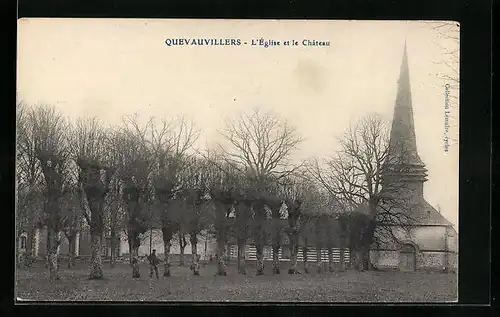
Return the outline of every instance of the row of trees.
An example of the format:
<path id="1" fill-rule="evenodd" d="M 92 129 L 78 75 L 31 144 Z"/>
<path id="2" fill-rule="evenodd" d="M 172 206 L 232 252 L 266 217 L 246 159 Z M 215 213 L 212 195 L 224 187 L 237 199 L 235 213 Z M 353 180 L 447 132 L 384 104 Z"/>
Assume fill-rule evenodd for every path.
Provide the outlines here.
<path id="1" fill-rule="evenodd" d="M 405 217 L 382 193 L 387 184 L 382 184 L 381 170 L 391 157 L 386 126 L 381 117 L 375 115 L 364 118 L 341 139 L 341 150 L 329 159 L 298 162 L 292 160 L 302 141 L 296 130 L 276 114 L 264 113 L 257 109 L 228 121 L 221 133 L 223 140 L 216 148 L 202 151 L 194 147 L 201 131 L 185 117 L 157 120 L 153 118 L 142 125 L 137 116 L 125 117 L 121 126 L 107 127 L 96 118 L 79 118 L 72 123 L 53 107 L 47 106 L 30 107 L 19 103 L 17 114 L 17 217 L 18 229 L 47 226 L 48 265 L 51 279 L 59 279 L 57 259 L 61 233 L 65 234 L 71 246 L 83 218 L 90 229 L 92 250 L 89 277 L 96 280 L 103 277 L 101 250 L 103 234 L 108 229 L 111 233 L 111 249 L 115 250 L 118 232 L 122 230 L 128 239 L 133 277 L 139 277 L 138 252 L 142 236 L 152 227 L 161 228 L 165 252 L 164 276 L 170 276 L 169 246 L 177 233 L 182 243 L 189 236 L 193 256 L 192 273 L 199 275 L 197 244 L 202 231 L 209 231 L 215 236 L 217 243 L 216 257 L 219 275 L 226 275 L 224 253 L 229 237 L 235 238 L 238 246 L 238 271 L 245 275 L 245 248 L 250 239 L 255 246 L 257 253 L 257 274 L 263 274 L 264 246 L 271 243 L 274 251 L 273 272 L 279 274 L 279 260 L 277 256 L 283 233 L 290 238 L 292 266 L 289 273 L 297 273 L 296 261 L 300 237 L 313 222 L 319 235 L 334 235 L 324 225 L 328 219 L 340 220 L 339 235 L 354 252 L 357 269 L 368 269 L 368 249 L 378 239 L 386 237 L 393 238 L 390 226 Z M 29 240 L 28 252 L 33 248 Z M 116 254 L 112 251 L 112 264 Z"/>

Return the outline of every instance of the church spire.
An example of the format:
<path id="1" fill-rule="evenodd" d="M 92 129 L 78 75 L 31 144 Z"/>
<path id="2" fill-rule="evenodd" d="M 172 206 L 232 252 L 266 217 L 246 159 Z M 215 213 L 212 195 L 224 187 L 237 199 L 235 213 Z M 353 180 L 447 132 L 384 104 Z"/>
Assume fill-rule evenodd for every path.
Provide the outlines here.
<path id="1" fill-rule="evenodd" d="M 426 180 L 426 170 L 425 165 L 420 158 L 417 150 L 413 111 L 412 99 L 409 73 L 407 48 L 405 39 L 404 49 L 398 83 L 397 93 L 392 124 L 390 135 L 389 154 L 385 163 L 384 173 L 386 178 L 392 178 L 393 180 L 414 183 L 418 193 L 418 197 L 422 195 L 421 187 Z"/>
<path id="2" fill-rule="evenodd" d="M 412 165 L 424 165 L 419 156 L 417 149 L 415 132 L 412 101 L 411 89 L 409 73 L 407 48 L 405 39 L 404 51 L 401 65 L 396 99 L 390 137 L 390 146 L 394 153 L 391 154 L 398 156 L 400 162 Z"/>

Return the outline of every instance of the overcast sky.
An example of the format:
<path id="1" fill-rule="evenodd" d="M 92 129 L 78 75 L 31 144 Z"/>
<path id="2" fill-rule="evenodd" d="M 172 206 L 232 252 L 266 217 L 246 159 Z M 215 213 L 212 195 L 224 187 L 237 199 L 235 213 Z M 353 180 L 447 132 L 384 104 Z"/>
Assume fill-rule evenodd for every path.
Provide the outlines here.
<path id="1" fill-rule="evenodd" d="M 428 22 L 329 21 L 278 21 L 170 20 L 24 19 L 19 21 L 18 54 L 18 98 L 29 104 L 52 104 L 71 118 L 85 115 L 98 116 L 108 124 L 119 124 L 123 115 L 137 113 L 145 120 L 150 116 L 189 115 L 203 132 L 199 144 L 216 141 L 224 117 L 234 116 L 243 110 L 253 107 L 271 109 L 289 120 L 305 139 L 298 154 L 301 158 L 330 155 L 338 146 L 338 139 L 351 122 L 371 112 L 378 112 L 391 120 L 396 96 L 397 83 L 405 39 L 407 43 L 418 151 L 429 171 L 429 180 L 424 187 L 425 197 L 453 223 L 458 226 L 458 148 L 453 141 L 447 154 L 444 150 L 444 83 L 436 74 L 447 74 L 450 70 L 441 63 L 448 60 L 445 50 L 458 48 L 458 42 L 441 40 Z M 248 45 L 234 46 L 165 46 L 165 38 L 238 38 L 249 43 L 253 39 L 296 40 L 300 43 L 304 39 L 330 42 L 330 47 L 257 47 Z M 448 135 L 453 139 L 458 139 L 458 122 L 453 121 Z M 457 118 L 458 108 L 452 108 L 452 118 Z M 459 92 L 451 88 L 450 94 L 455 97 Z"/>

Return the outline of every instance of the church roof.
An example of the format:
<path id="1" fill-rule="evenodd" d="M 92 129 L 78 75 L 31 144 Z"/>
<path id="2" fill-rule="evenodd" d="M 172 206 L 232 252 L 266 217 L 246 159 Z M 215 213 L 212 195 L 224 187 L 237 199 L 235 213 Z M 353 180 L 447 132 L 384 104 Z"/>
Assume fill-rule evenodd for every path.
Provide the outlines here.
<path id="1" fill-rule="evenodd" d="M 421 198 L 407 210 L 403 210 L 403 208 L 392 208 L 390 212 L 393 213 L 401 212 L 402 213 L 407 213 L 411 216 L 411 221 L 409 218 L 407 225 L 424 226 L 426 225 L 431 226 L 453 226 L 453 224 L 449 221 L 441 214 L 429 203 L 423 198 Z"/>
<path id="2" fill-rule="evenodd" d="M 422 224 L 433 225 L 441 225 L 452 226 L 452 223 L 449 221 L 441 214 L 429 203 L 424 199 L 422 199 L 422 207 L 424 208 L 419 208 L 419 211 L 416 212 L 414 217 Z"/>

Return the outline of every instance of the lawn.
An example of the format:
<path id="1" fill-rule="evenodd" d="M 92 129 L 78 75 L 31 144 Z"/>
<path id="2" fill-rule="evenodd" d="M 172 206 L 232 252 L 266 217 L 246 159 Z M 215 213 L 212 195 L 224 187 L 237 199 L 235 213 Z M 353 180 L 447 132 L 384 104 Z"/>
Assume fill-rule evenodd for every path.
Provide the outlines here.
<path id="1" fill-rule="evenodd" d="M 119 264 L 114 268 L 110 268 L 108 264 L 104 264 L 105 280 L 88 280 L 86 264 L 79 264 L 76 268 L 68 269 L 61 265 L 61 280 L 49 283 L 47 270 L 40 263 L 29 269 L 18 269 L 16 291 L 17 297 L 23 300 L 50 301 L 188 301 L 263 301 L 320 302 L 451 302 L 456 300 L 457 279 L 455 274 L 415 272 L 360 272 L 350 271 L 318 274 L 314 273 L 289 276 L 284 268 L 281 275 L 272 275 L 270 262 L 266 267 L 266 276 L 256 276 L 254 268 L 250 266 L 248 276 L 237 275 L 235 264 L 228 265 L 227 276 L 215 276 L 215 265 L 207 265 L 201 269 L 201 276 L 193 276 L 188 267 L 173 266 L 171 270 L 173 276 L 165 278 L 161 276 L 159 280 L 149 278 L 147 264 L 141 265 L 141 279 L 131 279 L 131 268 L 126 264 Z M 163 267 L 159 267 L 162 275 Z"/>

